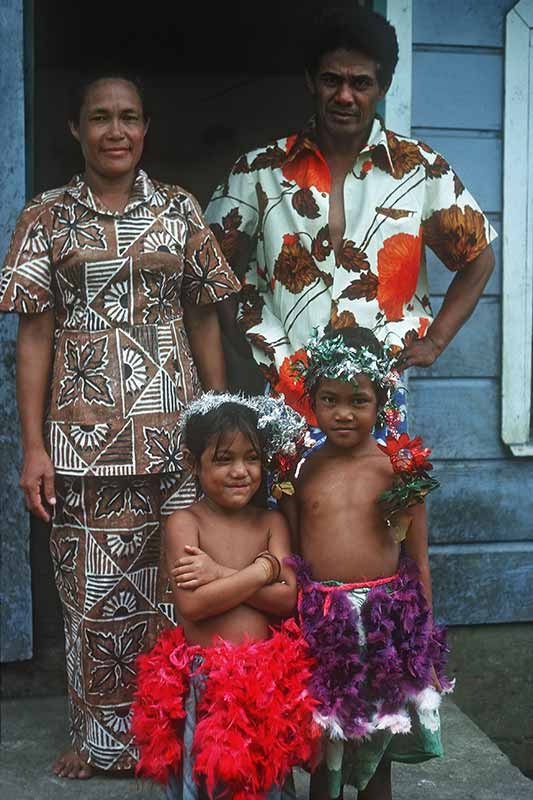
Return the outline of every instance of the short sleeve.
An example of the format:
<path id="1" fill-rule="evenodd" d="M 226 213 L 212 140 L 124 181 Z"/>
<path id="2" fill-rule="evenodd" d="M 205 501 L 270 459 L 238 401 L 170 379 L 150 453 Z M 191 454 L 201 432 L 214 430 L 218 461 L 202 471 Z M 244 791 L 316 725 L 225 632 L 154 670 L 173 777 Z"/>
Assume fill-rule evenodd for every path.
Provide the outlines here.
<path id="1" fill-rule="evenodd" d="M 41 204 L 31 203 L 23 211 L 18 218 L 7 255 L 0 276 L 0 311 L 28 314 L 38 314 L 54 307 L 54 299 L 52 289 L 52 276 L 50 260 L 50 237 L 43 220 L 45 210 Z"/>
<path id="2" fill-rule="evenodd" d="M 196 200 L 190 196 L 188 205 L 187 220 L 187 238 L 185 250 L 184 269 L 182 288 L 182 302 L 201 305 L 217 302 L 225 299 L 240 289 L 240 283 L 229 266 L 213 233 L 206 223 Z"/>
<path id="3" fill-rule="evenodd" d="M 205 212 L 206 219 L 216 237 L 227 260 L 241 281 L 251 268 L 251 263 L 254 259 L 257 229 L 261 219 L 259 205 L 262 192 L 260 184 L 252 180 L 246 156 L 242 156 L 233 167 L 226 181 L 215 190 Z"/>
<path id="4" fill-rule="evenodd" d="M 458 176 L 443 157 L 428 148 L 424 155 L 427 160 L 425 196 L 422 217 L 422 233 L 424 242 L 444 264 L 450 271 L 457 271 L 476 258 L 498 236 L 474 198 L 466 188 Z"/>

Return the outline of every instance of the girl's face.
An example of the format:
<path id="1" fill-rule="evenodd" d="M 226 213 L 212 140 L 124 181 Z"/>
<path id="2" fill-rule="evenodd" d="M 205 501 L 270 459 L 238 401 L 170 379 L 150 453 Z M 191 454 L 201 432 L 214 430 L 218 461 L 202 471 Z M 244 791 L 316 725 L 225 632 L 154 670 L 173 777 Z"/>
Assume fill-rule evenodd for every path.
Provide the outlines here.
<path id="1" fill-rule="evenodd" d="M 224 510 L 238 510 L 245 507 L 251 500 L 261 484 L 262 474 L 261 454 L 254 448 L 249 438 L 241 432 L 229 432 L 220 439 L 212 437 L 202 455 L 196 471 L 203 491 L 211 501 Z"/>

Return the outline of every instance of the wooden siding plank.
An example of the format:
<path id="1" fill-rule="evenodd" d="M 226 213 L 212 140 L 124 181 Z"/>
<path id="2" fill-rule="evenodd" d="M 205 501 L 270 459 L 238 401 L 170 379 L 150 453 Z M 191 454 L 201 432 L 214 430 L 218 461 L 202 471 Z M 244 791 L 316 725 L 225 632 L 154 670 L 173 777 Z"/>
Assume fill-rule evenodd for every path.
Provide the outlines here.
<path id="1" fill-rule="evenodd" d="M 499 545 L 458 545 L 431 548 L 430 557 L 433 585 L 433 603 L 437 620 L 450 625 L 533 621 L 533 547 L 530 543 Z"/>
<path id="2" fill-rule="evenodd" d="M 500 53 L 458 52 L 440 52 L 431 50 L 413 53 L 413 98 L 412 127 L 453 128 L 500 131 L 502 126 L 503 91 L 503 60 Z"/>
<path id="3" fill-rule="evenodd" d="M 492 0 L 488 2 L 479 2 L 479 0 L 449 0 L 445 3 L 440 0 L 413 0 L 413 40 L 417 43 L 423 43 L 468 46 L 502 47 L 504 42 L 504 19 L 506 12 L 515 5 L 516 0 Z"/>
<path id="4" fill-rule="evenodd" d="M 521 446 L 516 453 L 533 455 L 531 421 L 531 383 L 532 372 L 531 353 L 533 341 L 533 151 L 531 143 L 533 127 L 533 54 L 531 41 L 533 26 L 533 1 L 527 0 L 519 3 L 507 18 L 507 46 L 505 62 L 505 83 L 504 182 L 503 305 L 502 436 L 507 444 Z"/>
<path id="5" fill-rule="evenodd" d="M 426 257 L 430 289 L 432 294 L 436 295 L 441 294 L 445 294 L 454 274 L 444 267 L 442 263 L 433 253 L 429 248 L 426 248 Z M 502 263 L 501 259 L 502 243 L 501 231 L 502 227 L 500 218 L 493 215 L 489 215 L 490 222 L 498 234 L 498 237 L 491 243 L 495 257 L 495 267 L 490 279 L 485 289 L 484 295 L 501 295 L 501 285 Z"/>
<path id="6" fill-rule="evenodd" d="M 411 0 L 404 0 L 400 3 L 395 0 L 384 0 L 385 9 L 380 10 L 395 28 L 400 52 L 403 54 L 397 65 L 392 83 L 385 100 L 385 123 L 387 127 L 409 137 L 411 128 L 412 64 L 412 5 Z"/>
<path id="7" fill-rule="evenodd" d="M 495 136 L 484 136 L 469 132 L 455 132 L 435 131 L 425 128 L 413 128 L 413 136 L 424 141 L 445 157 L 451 164 L 465 185 L 485 212 L 500 213 L 502 209 L 501 187 L 502 183 L 502 141 Z"/>
<path id="8" fill-rule="evenodd" d="M 499 382 L 494 379 L 438 379 L 412 377 L 409 381 L 409 428 L 412 433 L 421 436 L 433 450 L 434 459 L 494 459 L 505 458 L 507 451 L 502 444 L 499 433 L 500 409 L 500 393 Z"/>
<path id="9" fill-rule="evenodd" d="M 442 378 L 453 377 L 465 378 L 472 377 L 498 377 L 500 373 L 500 302 L 494 298 L 481 298 L 475 312 L 448 346 L 444 352 L 430 368 L 410 370 L 410 376 L 423 378 L 436 377 Z M 437 314 L 443 302 L 442 298 L 432 298 L 433 312 Z"/>
<path id="10" fill-rule="evenodd" d="M 434 461 L 434 474 L 441 484 L 440 488 L 430 495 L 427 500 L 430 526 L 430 541 L 435 544 L 447 544 L 481 542 L 533 541 L 533 524 L 531 514 L 531 497 L 533 489 L 533 460 L 508 461 L 469 461 L 454 463 Z"/>

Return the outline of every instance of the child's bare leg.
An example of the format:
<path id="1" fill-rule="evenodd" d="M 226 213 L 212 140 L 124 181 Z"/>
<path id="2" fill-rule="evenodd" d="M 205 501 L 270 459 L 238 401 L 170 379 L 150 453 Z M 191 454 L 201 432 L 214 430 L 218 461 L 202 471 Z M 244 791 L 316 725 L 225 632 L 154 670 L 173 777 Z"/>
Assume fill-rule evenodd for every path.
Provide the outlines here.
<path id="1" fill-rule="evenodd" d="M 53 766 L 53 771 L 57 776 L 72 779 L 87 779 L 93 776 L 93 768 L 88 764 L 84 758 L 73 749 L 71 749 L 59 755 Z"/>
<path id="2" fill-rule="evenodd" d="M 373 776 L 367 785 L 365 789 L 358 792 L 358 800 L 392 800 L 391 775 L 391 762 L 387 760 L 383 759 L 380 763 Z"/>

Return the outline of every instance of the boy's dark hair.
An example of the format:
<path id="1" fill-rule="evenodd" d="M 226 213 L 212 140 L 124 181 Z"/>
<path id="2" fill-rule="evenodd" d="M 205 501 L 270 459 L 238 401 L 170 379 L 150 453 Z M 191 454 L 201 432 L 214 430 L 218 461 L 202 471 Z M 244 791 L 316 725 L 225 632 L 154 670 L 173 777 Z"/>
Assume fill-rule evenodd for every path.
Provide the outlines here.
<path id="1" fill-rule="evenodd" d="M 346 346 L 355 349 L 364 347 L 377 356 L 383 355 L 383 346 L 371 330 L 361 326 L 336 329 L 328 325 L 322 338 L 327 340 L 336 339 L 340 337 Z M 388 398 L 387 392 L 383 387 L 379 386 L 372 382 L 376 394 L 378 406 L 378 410 L 382 409 Z M 314 403 L 316 392 L 319 386 L 320 380 L 313 387 L 311 393 L 311 401 Z"/>
<path id="2" fill-rule="evenodd" d="M 352 2 L 349 8 L 339 7 L 327 8 L 323 10 L 309 34 L 304 54 L 306 70 L 312 78 L 318 70 L 321 58 L 327 53 L 340 49 L 360 51 L 376 62 L 378 83 L 383 90 L 388 90 L 398 61 L 398 43 L 394 27 L 382 16 L 364 7 L 359 6 Z"/>
<path id="3" fill-rule="evenodd" d="M 145 87 L 140 77 L 125 70 L 116 70 L 111 68 L 105 69 L 95 70 L 85 74 L 74 83 L 70 87 L 68 98 L 68 120 L 78 125 L 80 118 L 81 109 L 84 103 L 89 89 L 94 83 L 104 80 L 121 80 L 130 83 L 135 87 L 142 105 L 144 118 L 149 119 L 150 115 L 146 101 L 146 92 Z"/>
<path id="4" fill-rule="evenodd" d="M 205 414 L 195 414 L 188 419 L 184 431 L 184 445 L 191 453 L 194 459 L 198 463 L 203 453 L 213 438 L 216 437 L 214 456 L 216 458 L 223 437 L 229 433 L 241 433 L 248 437 L 253 448 L 262 457 L 264 442 L 264 434 L 257 428 L 258 418 L 257 412 L 243 404 L 232 402 L 227 402 L 222 404 Z"/>

